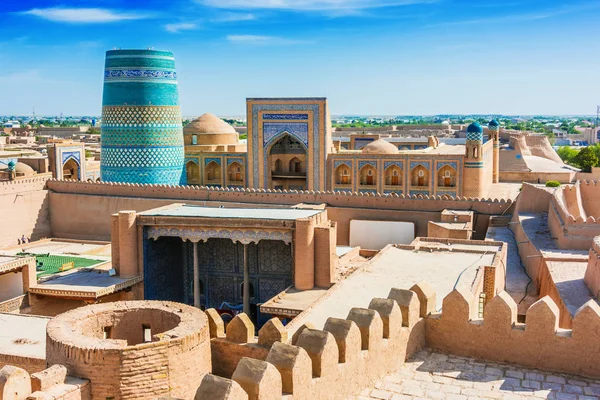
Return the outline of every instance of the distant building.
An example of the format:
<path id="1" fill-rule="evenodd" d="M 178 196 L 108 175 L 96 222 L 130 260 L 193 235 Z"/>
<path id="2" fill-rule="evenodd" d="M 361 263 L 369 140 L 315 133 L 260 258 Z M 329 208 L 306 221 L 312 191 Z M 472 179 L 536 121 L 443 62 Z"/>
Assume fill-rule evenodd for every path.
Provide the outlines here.
<path id="1" fill-rule="evenodd" d="M 491 125 L 484 141 L 483 128 L 476 123 L 467 127 L 467 140 L 459 139 L 460 144 L 446 145 L 435 136 L 419 138 L 388 137 L 383 133 L 355 133 L 333 139 L 326 98 L 247 99 L 248 118 L 248 144 L 241 142 L 235 129 L 212 114 L 206 114 L 188 124 L 184 129 L 186 173 L 189 184 L 222 187 L 242 187 L 281 190 L 328 190 L 371 193 L 385 193 L 482 197 L 487 195 L 492 183 L 498 181 L 498 139 L 499 124 Z"/>

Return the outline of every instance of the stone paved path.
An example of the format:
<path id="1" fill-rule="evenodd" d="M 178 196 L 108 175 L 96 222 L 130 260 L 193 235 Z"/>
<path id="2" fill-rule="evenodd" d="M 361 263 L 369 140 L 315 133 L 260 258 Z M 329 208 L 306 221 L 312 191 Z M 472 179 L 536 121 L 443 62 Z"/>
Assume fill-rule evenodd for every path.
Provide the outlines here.
<path id="1" fill-rule="evenodd" d="M 600 380 L 592 380 L 574 376 L 548 373 L 509 365 L 478 361 L 474 359 L 425 351 L 421 351 L 397 371 L 384 379 L 375 383 L 372 387 L 364 390 L 354 400 L 384 399 L 389 400 L 418 400 L 422 399 L 445 400 L 477 400 L 484 399 L 507 400 L 534 400 L 539 399 L 562 400 L 600 400 Z"/>

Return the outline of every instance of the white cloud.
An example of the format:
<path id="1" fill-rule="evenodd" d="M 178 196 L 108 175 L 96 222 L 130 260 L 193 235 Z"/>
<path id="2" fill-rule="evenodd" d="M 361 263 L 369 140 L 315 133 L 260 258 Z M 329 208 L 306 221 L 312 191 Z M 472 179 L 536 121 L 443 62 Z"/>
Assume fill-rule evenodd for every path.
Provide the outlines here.
<path id="1" fill-rule="evenodd" d="M 254 20 L 255 18 L 254 14 L 248 13 L 225 13 L 217 17 L 212 19 L 211 21 L 216 22 L 230 22 L 245 21 Z"/>
<path id="2" fill-rule="evenodd" d="M 272 36 L 250 35 L 228 35 L 227 40 L 234 43 L 246 44 L 259 45 L 280 45 L 301 44 L 310 43 L 310 41 L 289 39 L 278 37 Z"/>
<path id="3" fill-rule="evenodd" d="M 176 33 L 183 31 L 195 30 L 199 26 L 195 23 L 187 23 L 183 22 L 181 23 L 175 23 L 167 24 L 164 26 L 165 30 L 169 32 Z"/>
<path id="4" fill-rule="evenodd" d="M 31 15 L 51 21 L 55 22 L 78 23 L 107 23 L 148 18 L 148 14 L 128 12 L 98 8 L 73 8 L 54 7 L 50 8 L 36 8 L 22 12 L 22 14 Z"/>
<path id="5" fill-rule="evenodd" d="M 436 2 L 436 0 L 197 0 L 203 4 L 211 7 L 229 9 L 269 9 L 315 11 L 340 10 L 352 10 L 387 7 Z"/>

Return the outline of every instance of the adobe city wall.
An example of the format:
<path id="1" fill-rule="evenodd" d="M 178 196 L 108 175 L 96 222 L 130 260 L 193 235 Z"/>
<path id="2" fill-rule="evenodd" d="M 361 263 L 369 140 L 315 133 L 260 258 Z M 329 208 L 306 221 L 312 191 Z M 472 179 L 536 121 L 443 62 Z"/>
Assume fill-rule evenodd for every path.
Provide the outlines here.
<path id="1" fill-rule="evenodd" d="M 34 240 L 49 236 L 51 231 L 50 224 L 48 194 L 46 188 L 47 176 L 43 177 L 35 177 L 14 181 L 0 182 L 0 215 L 3 229 L 0 229 L 0 247 L 17 245 L 17 239 L 23 235 Z"/>
<path id="2" fill-rule="evenodd" d="M 592 246 L 589 251 L 589 257 L 588 266 L 585 273 L 584 277 L 584 281 L 587 286 L 594 297 L 600 300 L 600 237 L 595 237 Z"/>
<path id="3" fill-rule="evenodd" d="M 231 205 L 267 207 L 290 206 L 301 203 L 318 204 L 327 204 L 331 219 L 338 222 L 338 244 L 347 244 L 349 239 L 349 219 L 383 219 L 413 221 L 417 224 L 417 234 L 426 236 L 428 220 L 439 220 L 439 212 L 445 209 L 472 210 L 481 215 L 480 223 L 485 224 L 487 215 L 495 215 L 506 213 L 514 204 L 508 199 L 492 199 L 452 198 L 436 196 L 420 196 L 356 194 L 341 192 L 288 191 L 247 189 L 220 189 L 192 186 L 145 185 L 51 180 L 48 184 L 51 214 L 51 231 L 54 236 L 77 239 L 95 239 L 110 240 L 110 214 L 126 209 L 135 210 L 139 212 L 177 202 L 210 206 Z"/>
<path id="4" fill-rule="evenodd" d="M 444 299 L 441 314 L 433 315 L 427 319 L 426 330 L 427 345 L 435 349 L 459 355 L 499 362 L 512 363 L 528 367 L 595 378 L 600 377 L 600 365 L 597 361 L 597 352 L 589 349 L 600 349 L 600 306 L 592 300 L 580 308 L 574 318 L 572 330 L 558 329 L 559 311 L 555 303 L 548 297 L 541 298 L 529 308 L 526 315 L 526 324 L 517 323 L 517 305 L 505 291 L 495 297 L 486 305 L 484 319 L 473 318 L 472 293 L 455 290 Z"/>

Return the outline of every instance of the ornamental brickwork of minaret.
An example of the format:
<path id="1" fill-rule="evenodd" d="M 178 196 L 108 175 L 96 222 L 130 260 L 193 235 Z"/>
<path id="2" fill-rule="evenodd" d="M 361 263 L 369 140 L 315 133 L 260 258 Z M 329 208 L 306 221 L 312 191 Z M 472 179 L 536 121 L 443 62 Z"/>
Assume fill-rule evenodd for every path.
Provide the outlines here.
<path id="1" fill-rule="evenodd" d="M 477 123 L 473 123 L 467 127 L 464 165 L 463 172 L 463 196 L 477 198 L 483 196 L 483 175 L 484 171 L 483 166 L 483 128 Z"/>
<path id="2" fill-rule="evenodd" d="M 488 138 L 493 141 L 493 183 L 499 183 L 499 155 L 500 141 L 499 143 L 500 124 L 493 118 L 488 125 Z"/>

